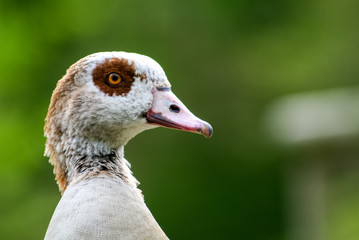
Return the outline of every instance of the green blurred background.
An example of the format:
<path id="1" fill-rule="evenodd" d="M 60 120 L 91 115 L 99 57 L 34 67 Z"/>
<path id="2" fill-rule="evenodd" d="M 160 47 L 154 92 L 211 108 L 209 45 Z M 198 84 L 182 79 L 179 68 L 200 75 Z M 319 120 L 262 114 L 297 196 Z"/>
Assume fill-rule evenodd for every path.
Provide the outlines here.
<path id="1" fill-rule="evenodd" d="M 0 206 L 0 239 L 42 239 L 60 196 L 48 159 L 43 156 L 44 146 L 43 125 L 52 92 L 67 67 L 79 59 L 94 52 L 119 50 L 144 54 L 156 59 L 165 70 L 175 93 L 196 115 L 212 124 L 215 133 L 210 140 L 198 135 L 164 129 L 151 130 L 140 134 L 125 147 L 126 158 L 131 162 L 134 174 L 140 182 L 147 204 L 163 229 L 171 239 L 235 239 L 268 240 L 295 239 L 359 239 L 359 179 L 358 154 L 352 149 L 359 149 L 354 138 L 345 141 L 340 150 L 336 150 L 337 144 L 309 144 L 299 147 L 279 144 L 267 130 L 266 117 L 272 103 L 283 96 L 301 92 L 356 86 L 359 75 L 359 0 L 330 1 L 324 0 L 208 0 L 192 1 L 156 0 L 152 1 L 128 0 L 77 1 L 71 0 L 57 1 L 1 0 L 0 5 L 0 178 L 1 185 Z M 297 212 L 308 211 L 301 197 L 296 198 L 298 182 L 303 185 L 304 199 L 307 192 L 305 186 L 323 186 L 314 189 L 313 196 L 317 206 L 308 206 L 320 210 L 313 225 L 305 226 L 305 216 L 301 219 Z M 339 156 L 329 161 L 320 161 L 324 172 L 317 185 L 317 180 L 296 173 L 296 169 L 318 169 L 310 161 L 314 156 Z M 343 161 L 340 156 L 343 152 L 350 154 L 352 161 Z M 293 170 L 298 178 L 291 178 Z"/>

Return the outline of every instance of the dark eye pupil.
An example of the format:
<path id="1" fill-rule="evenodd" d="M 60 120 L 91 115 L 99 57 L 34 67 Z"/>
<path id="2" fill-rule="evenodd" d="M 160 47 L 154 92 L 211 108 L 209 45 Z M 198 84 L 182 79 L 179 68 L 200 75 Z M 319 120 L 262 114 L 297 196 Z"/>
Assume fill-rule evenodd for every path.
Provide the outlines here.
<path id="1" fill-rule="evenodd" d="M 111 77 L 113 81 L 117 81 L 118 79 L 118 75 L 116 74 L 112 74 Z"/>

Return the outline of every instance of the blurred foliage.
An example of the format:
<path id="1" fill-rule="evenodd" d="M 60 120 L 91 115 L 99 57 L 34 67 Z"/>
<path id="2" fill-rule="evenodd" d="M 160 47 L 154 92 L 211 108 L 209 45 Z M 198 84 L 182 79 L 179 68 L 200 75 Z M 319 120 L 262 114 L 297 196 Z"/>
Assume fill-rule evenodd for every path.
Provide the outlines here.
<path id="1" fill-rule="evenodd" d="M 206 0 L 192 1 L 156 0 L 152 1 L 128 0 L 115 1 L 111 0 L 91 1 L 1 0 L 0 5 L 0 145 L 1 158 L 0 179 L 2 185 L 0 200 L 0 239 L 41 239 L 60 196 L 47 158 L 43 157 L 44 144 L 43 125 L 52 91 L 68 66 L 84 56 L 95 52 L 120 50 L 148 55 L 158 61 L 165 70 L 176 94 L 196 115 L 211 123 L 214 128 L 214 137 L 208 140 L 196 135 L 164 129 L 158 129 L 139 134 L 126 148 L 126 157 L 132 164 L 132 169 L 141 184 L 147 204 L 170 239 L 258 239 L 265 240 L 284 239 L 287 231 L 284 202 L 283 174 L 288 156 L 265 134 L 262 117 L 267 107 L 277 97 L 294 92 L 330 88 L 357 84 L 359 73 L 357 65 L 359 59 L 358 0 L 333 1 L 315 0 L 310 1 L 280 0 Z M 332 203 L 332 218 L 342 222 L 329 230 L 331 239 L 356 239 L 343 237 L 358 232 L 356 215 L 349 209 L 359 209 L 357 192 L 339 204 Z M 334 201 L 341 195 L 340 186 L 359 180 L 353 173 L 337 180 L 329 194 Z"/>

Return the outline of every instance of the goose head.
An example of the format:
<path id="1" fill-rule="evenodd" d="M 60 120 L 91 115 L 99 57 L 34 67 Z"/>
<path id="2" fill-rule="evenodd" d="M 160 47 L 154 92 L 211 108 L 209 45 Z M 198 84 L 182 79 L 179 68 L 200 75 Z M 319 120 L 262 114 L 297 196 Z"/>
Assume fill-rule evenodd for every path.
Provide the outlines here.
<path id="1" fill-rule="evenodd" d="M 160 126 L 202 134 L 207 137 L 212 136 L 212 127 L 206 122 L 194 116 L 178 98 L 172 93 L 170 84 L 165 73 L 159 64 L 149 57 L 133 53 L 119 52 L 103 52 L 90 55 L 80 60 L 71 66 L 64 77 L 60 79 L 53 94 L 46 119 L 45 134 L 47 138 L 45 155 L 50 156 L 50 161 L 55 167 L 55 173 L 60 189 L 64 191 L 72 174 L 71 166 L 76 159 L 86 156 L 103 156 L 115 150 L 120 154 L 124 146 L 129 140 L 142 131 Z"/>

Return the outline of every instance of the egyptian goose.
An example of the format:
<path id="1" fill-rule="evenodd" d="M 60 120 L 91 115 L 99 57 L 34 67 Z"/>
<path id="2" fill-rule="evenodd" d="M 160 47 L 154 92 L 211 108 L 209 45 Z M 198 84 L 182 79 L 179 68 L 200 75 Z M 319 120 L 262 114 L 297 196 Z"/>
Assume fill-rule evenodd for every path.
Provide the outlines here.
<path id="1" fill-rule="evenodd" d="M 128 163 L 124 156 L 124 147 L 129 140 L 142 131 L 159 126 L 199 133 L 207 137 L 212 136 L 212 127 L 207 123 L 194 116 L 171 91 L 171 86 L 161 66 L 151 58 L 139 54 L 122 52 L 102 52 L 90 55 L 78 61 L 68 69 L 66 74 L 58 83 L 53 93 L 47 115 L 44 130 L 47 137 L 45 155 L 49 157 L 55 173 L 57 182 L 62 193 L 62 197 L 57 206 L 48 227 L 45 238 L 49 240 L 75 240 L 152 239 L 168 239 L 145 204 L 141 191 L 137 188 L 138 182 L 133 176 Z"/>

